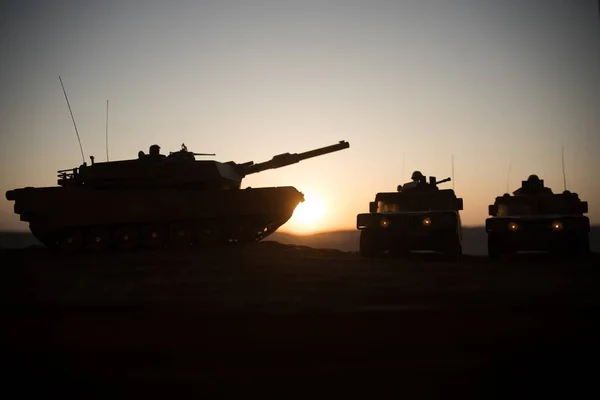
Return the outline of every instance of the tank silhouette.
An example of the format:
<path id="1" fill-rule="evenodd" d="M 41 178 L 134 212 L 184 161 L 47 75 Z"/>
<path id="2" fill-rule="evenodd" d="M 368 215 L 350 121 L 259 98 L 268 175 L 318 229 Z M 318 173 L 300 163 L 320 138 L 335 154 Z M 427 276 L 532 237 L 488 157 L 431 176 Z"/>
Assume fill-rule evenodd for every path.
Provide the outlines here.
<path id="1" fill-rule="evenodd" d="M 248 175 L 286 166 L 308 159 L 349 148 L 349 142 L 341 141 L 337 144 L 297 154 L 286 153 L 274 156 L 271 160 L 256 164 L 252 161 L 243 163 L 196 160 L 195 156 L 208 154 L 190 152 L 183 143 L 181 150 L 162 156 L 157 145 L 152 146 L 148 155 L 140 151 L 137 159 L 95 163 L 91 156 L 91 165 L 83 164 L 79 167 L 58 171 L 58 186 L 37 188 L 27 187 L 8 191 L 5 198 L 15 202 L 14 209 L 22 221 L 27 221 L 31 231 L 45 246 L 66 251 L 76 251 L 81 249 L 106 250 L 113 247 L 124 250 L 140 247 L 157 248 L 165 246 L 214 245 L 235 242 L 257 241 L 265 238 L 289 220 L 298 204 L 304 201 L 303 194 L 293 187 L 241 188 L 242 179 Z"/>
<path id="2" fill-rule="evenodd" d="M 522 181 L 521 187 L 514 191 L 512 196 L 507 193 L 502 196 L 496 197 L 494 204 L 489 206 L 489 212 L 490 218 L 486 219 L 486 230 L 488 238 L 488 254 L 490 258 L 497 258 L 503 255 L 523 251 L 543 251 L 566 254 L 584 256 L 588 254 L 590 245 L 589 239 L 590 225 L 589 218 L 583 215 L 588 212 L 588 203 L 580 200 L 578 194 L 566 190 L 559 194 L 554 194 L 551 189 L 544 186 L 544 182 L 536 175 L 530 175 L 526 181 Z"/>
<path id="3" fill-rule="evenodd" d="M 462 253 L 462 229 L 459 211 L 463 209 L 463 200 L 457 197 L 452 189 L 439 189 L 437 185 L 450 181 L 450 177 L 438 182 L 434 176 L 429 177 L 429 183 L 420 171 L 415 171 L 412 176 L 413 181 L 399 186 L 396 192 L 388 192 L 376 193 L 375 201 L 370 202 L 369 213 L 357 214 L 357 229 L 361 230 L 360 241 L 360 254 L 364 257 L 380 257 L 387 251 L 393 255 L 403 255 L 412 250 L 428 250 L 443 253 L 448 260 L 458 260 Z"/>

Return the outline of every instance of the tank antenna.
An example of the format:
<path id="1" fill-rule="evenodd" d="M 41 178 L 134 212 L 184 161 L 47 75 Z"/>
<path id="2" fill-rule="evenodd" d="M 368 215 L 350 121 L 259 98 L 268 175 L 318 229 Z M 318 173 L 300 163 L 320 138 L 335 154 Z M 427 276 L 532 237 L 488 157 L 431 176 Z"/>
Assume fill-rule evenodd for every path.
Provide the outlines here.
<path id="1" fill-rule="evenodd" d="M 80 138 L 75 121 L 69 101 L 67 95 L 64 85 L 60 76 L 59 75 L 59 79 L 65 96 L 66 100 L 72 119 L 76 133 L 80 148 L 83 161 L 84 165 L 85 163 L 85 159 L 83 150 Z"/>
<path id="2" fill-rule="evenodd" d="M 509 189 L 510 177 L 512 166 L 512 158 L 509 163 L 508 171 L 507 175 L 506 188 L 506 192 L 504 193 L 509 193 Z"/>
<path id="3" fill-rule="evenodd" d="M 565 192 L 567 190 L 566 175 L 565 171 L 564 152 L 564 147 L 563 145 L 561 151 L 562 168 L 563 178 L 564 188 Z"/>
<path id="4" fill-rule="evenodd" d="M 451 171 L 452 189 L 454 190 L 455 181 L 454 176 L 454 154 L 452 154 L 451 159 Z"/>
<path id="5" fill-rule="evenodd" d="M 107 99 L 106 108 L 106 131 L 105 135 L 106 139 L 106 154 L 107 162 L 109 161 L 108 144 L 108 114 L 109 102 Z"/>

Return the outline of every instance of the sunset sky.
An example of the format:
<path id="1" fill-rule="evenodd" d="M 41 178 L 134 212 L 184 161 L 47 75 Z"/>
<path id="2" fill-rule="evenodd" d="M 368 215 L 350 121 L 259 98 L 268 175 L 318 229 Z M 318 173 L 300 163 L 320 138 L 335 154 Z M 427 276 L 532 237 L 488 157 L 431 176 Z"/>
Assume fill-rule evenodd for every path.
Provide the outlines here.
<path id="1" fill-rule="evenodd" d="M 556 192 L 562 191 L 561 146 L 565 146 L 567 187 L 589 202 L 591 223 L 600 224 L 600 18 L 597 0 L 527 0 L 299 1 L 108 1 L 22 1 L 4 1 L 0 17 L 0 230 L 27 230 L 4 197 L 4 191 L 21 186 L 56 186 L 56 170 L 81 165 L 82 158 L 58 76 L 63 78 L 87 157 L 105 161 L 105 112 L 109 99 L 109 153 L 111 160 L 136 158 L 138 151 L 159 143 L 163 153 L 179 150 L 181 143 L 196 152 L 216 153 L 218 161 L 264 161 L 279 153 L 304 151 L 348 140 L 350 149 L 245 178 L 243 186 L 296 186 L 323 215 L 308 225 L 295 216 L 280 230 L 297 232 L 355 228 L 356 213 L 366 212 L 377 191 L 392 191 L 416 169 L 440 179 L 451 175 L 451 158 L 454 154 L 455 183 L 443 184 L 464 199 L 463 224 L 484 225 L 488 204 L 505 192 L 510 163 L 510 192 L 530 174 L 536 173 Z"/>

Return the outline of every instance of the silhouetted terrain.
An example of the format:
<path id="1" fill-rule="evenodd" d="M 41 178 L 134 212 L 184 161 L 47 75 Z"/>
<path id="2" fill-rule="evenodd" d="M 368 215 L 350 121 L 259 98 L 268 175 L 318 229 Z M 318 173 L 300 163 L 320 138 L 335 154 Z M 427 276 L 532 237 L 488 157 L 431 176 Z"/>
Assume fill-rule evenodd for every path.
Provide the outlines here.
<path id="1" fill-rule="evenodd" d="M 247 396 L 270 392 L 279 397 L 340 397 L 348 394 L 381 398 L 382 393 L 411 398 L 493 398 L 538 397 L 550 395 L 598 397 L 594 365 L 600 353 L 596 320 L 600 306 L 600 255 L 594 253 L 589 261 L 557 260 L 541 256 L 526 256 L 494 263 L 485 257 L 467 256 L 459 264 L 445 263 L 426 256 L 405 260 L 383 259 L 365 260 L 350 252 L 286 245 L 269 241 L 242 247 L 231 247 L 225 252 L 201 250 L 137 252 L 125 254 L 84 254 L 73 256 L 53 254 L 42 248 L 1 251 L 2 360 L 10 369 L 3 374 L 3 389 L 28 394 L 110 398 L 164 397 L 179 398 L 184 393 Z"/>
<path id="2" fill-rule="evenodd" d="M 267 238 L 268 241 L 275 241 L 286 244 L 292 244 L 312 247 L 315 248 L 327 248 L 354 252 L 359 250 L 359 242 L 360 232 L 357 230 L 340 230 L 307 235 L 298 235 L 282 232 L 276 232 Z M 463 251 L 466 254 L 477 255 L 487 255 L 487 236 L 483 227 L 469 227 L 463 229 Z M 28 232 L 0 232 L 0 248 L 21 248 L 42 245 Z M 595 252 L 600 252 L 600 227 L 594 226 L 591 230 L 591 250 Z"/>
<path id="3" fill-rule="evenodd" d="M 266 239 L 276 241 L 287 244 L 292 244 L 308 246 L 316 248 L 329 248 L 338 249 L 344 251 L 358 251 L 360 232 L 357 230 L 343 230 L 320 233 L 309 235 L 295 235 L 287 233 L 276 232 Z M 465 254 L 478 255 L 487 255 L 487 236 L 484 227 L 469 227 L 463 229 L 463 251 Z M 600 252 L 600 227 L 594 226 L 591 230 L 591 251 Z"/>

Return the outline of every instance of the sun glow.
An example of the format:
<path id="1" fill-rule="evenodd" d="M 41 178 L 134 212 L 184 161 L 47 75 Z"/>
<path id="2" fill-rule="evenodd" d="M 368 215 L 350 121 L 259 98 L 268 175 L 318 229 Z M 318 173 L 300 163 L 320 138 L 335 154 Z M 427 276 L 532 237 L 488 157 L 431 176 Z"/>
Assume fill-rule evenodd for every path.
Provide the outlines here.
<path id="1" fill-rule="evenodd" d="M 319 198 L 311 196 L 305 196 L 305 201 L 299 204 L 296 208 L 291 219 L 290 219 L 288 227 L 295 232 L 302 233 L 319 230 L 319 222 L 322 220 L 326 213 L 326 208 L 323 203 Z"/>

